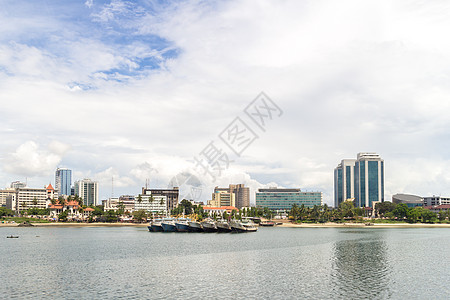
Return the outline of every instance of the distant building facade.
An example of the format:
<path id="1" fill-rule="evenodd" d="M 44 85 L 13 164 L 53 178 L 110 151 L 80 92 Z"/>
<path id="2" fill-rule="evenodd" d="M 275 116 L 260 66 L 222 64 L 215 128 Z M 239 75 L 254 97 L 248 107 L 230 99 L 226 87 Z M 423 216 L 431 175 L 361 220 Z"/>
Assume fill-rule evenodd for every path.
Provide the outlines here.
<path id="1" fill-rule="evenodd" d="M 178 203 L 179 193 L 179 188 L 177 187 L 173 187 L 173 189 L 150 189 L 143 187 L 141 196 L 142 195 L 164 196 L 166 196 L 166 199 L 167 211 L 169 211 L 177 207 Z"/>
<path id="2" fill-rule="evenodd" d="M 77 195 L 83 199 L 83 205 L 89 206 L 90 205 L 94 205 L 94 206 L 98 205 L 99 201 L 99 197 L 98 182 L 94 181 L 90 179 L 82 179 L 84 180 L 79 180 L 74 183 L 74 194 Z"/>
<path id="3" fill-rule="evenodd" d="M 450 198 L 446 197 L 436 196 L 433 196 L 429 197 L 424 197 L 423 200 L 424 206 L 434 206 L 445 205 L 450 204 Z"/>
<path id="4" fill-rule="evenodd" d="M 356 207 L 373 207 L 374 203 L 379 202 L 384 202 L 384 161 L 378 154 L 369 152 L 363 153 L 357 153 L 357 159 L 344 159 L 336 168 L 334 172 L 334 203 L 336 208 L 344 200 L 354 199 L 354 203 Z"/>
<path id="5" fill-rule="evenodd" d="M 67 196 L 73 194 L 71 193 L 72 179 L 72 172 L 70 169 L 62 168 L 58 168 L 55 173 L 55 187 L 57 191 L 58 189 L 59 195 L 65 195 Z"/>
<path id="6" fill-rule="evenodd" d="M 315 205 L 322 205 L 322 192 L 303 192 L 299 189 L 288 189 L 271 188 L 267 189 L 259 189 L 256 193 L 256 207 L 267 207 L 274 211 L 291 210 L 293 203 L 299 206 L 304 205 L 311 208 Z"/>
<path id="7" fill-rule="evenodd" d="M 28 185 L 27 184 L 20 181 L 16 181 L 12 182 L 10 186 L 13 189 L 24 188 Z"/>
<path id="8" fill-rule="evenodd" d="M 6 207 L 17 212 L 21 212 L 33 208 L 43 209 L 47 208 L 50 199 L 57 199 L 57 192 L 50 183 L 46 188 L 32 188 L 26 187 L 15 189 L 15 193 L 13 193 L 7 196 L 7 200 Z"/>
<path id="9" fill-rule="evenodd" d="M 235 207 L 239 209 L 250 206 L 250 193 L 249 188 L 242 184 L 230 184 L 228 188 L 220 188 L 216 186 L 212 195 L 212 200 L 208 201 L 208 206 L 212 207 L 231 206 Z"/>
<path id="10" fill-rule="evenodd" d="M 405 204 L 409 207 L 411 208 L 419 206 L 423 206 L 424 202 L 424 200 L 422 197 L 414 195 L 406 194 L 396 194 L 392 196 L 392 202 L 396 204 L 404 203 Z"/>
<path id="11" fill-rule="evenodd" d="M 334 191 L 335 189 L 334 197 L 335 195 L 334 203 L 335 207 L 338 207 L 340 203 L 347 200 L 355 198 L 355 175 L 354 177 L 355 170 L 355 166 L 356 160 L 352 159 L 345 159 L 335 168 L 334 175 Z"/>
<path id="12" fill-rule="evenodd" d="M 0 207 L 6 207 L 6 203 L 7 197 L 11 195 L 16 193 L 16 189 L 12 188 L 6 188 L 8 189 L 0 190 Z"/>
<path id="13" fill-rule="evenodd" d="M 135 196 L 134 209 L 135 211 L 140 210 L 144 210 L 150 213 L 166 215 L 168 213 L 167 204 L 167 196 L 159 194 L 153 194 L 151 190 L 145 190 L 145 194 Z"/>

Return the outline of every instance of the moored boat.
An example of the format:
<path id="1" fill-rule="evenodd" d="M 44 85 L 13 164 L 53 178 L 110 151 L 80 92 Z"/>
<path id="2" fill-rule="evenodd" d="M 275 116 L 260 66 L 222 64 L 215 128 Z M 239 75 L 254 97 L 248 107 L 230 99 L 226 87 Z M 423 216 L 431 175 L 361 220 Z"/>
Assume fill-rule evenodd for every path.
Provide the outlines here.
<path id="1" fill-rule="evenodd" d="M 203 232 L 203 229 L 201 223 L 200 223 L 196 221 L 192 221 L 188 222 L 189 227 L 189 231 L 192 232 Z"/>
<path id="2" fill-rule="evenodd" d="M 150 225 L 148 227 L 149 231 L 156 232 L 163 232 L 164 230 L 161 224 L 162 220 L 161 219 L 157 219 L 153 221 L 152 221 Z"/>
<path id="3" fill-rule="evenodd" d="M 239 232 L 237 233 L 246 232 L 256 232 L 258 228 L 252 221 L 243 222 L 238 220 L 234 220 L 230 222 L 230 225 L 233 232 Z"/>
<path id="4" fill-rule="evenodd" d="M 216 222 L 216 225 L 218 232 L 231 232 L 232 230 L 230 225 L 227 221 L 223 220 L 221 220 Z"/>
<path id="5" fill-rule="evenodd" d="M 175 220 L 175 225 L 178 232 L 188 232 L 189 230 L 189 226 L 188 219 L 182 218 L 181 218 L 176 221 Z"/>
<path id="6" fill-rule="evenodd" d="M 202 222 L 201 221 L 202 228 L 204 232 L 217 232 L 217 228 L 214 221 L 210 220 L 206 220 Z"/>
<path id="7" fill-rule="evenodd" d="M 173 218 L 167 218 L 163 220 L 162 219 L 161 225 L 165 233 L 166 232 L 177 232 L 177 228 L 175 224 L 175 222 Z"/>

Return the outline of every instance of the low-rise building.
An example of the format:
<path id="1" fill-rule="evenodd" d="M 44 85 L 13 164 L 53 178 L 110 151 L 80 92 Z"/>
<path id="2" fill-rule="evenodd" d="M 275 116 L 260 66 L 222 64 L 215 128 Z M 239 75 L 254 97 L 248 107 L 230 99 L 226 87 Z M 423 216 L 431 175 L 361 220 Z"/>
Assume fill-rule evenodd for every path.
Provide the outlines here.
<path id="1" fill-rule="evenodd" d="M 425 206 L 424 209 L 427 209 L 435 213 L 439 213 L 441 211 L 446 211 L 450 210 L 450 204 L 441 204 L 443 205 L 431 206 Z"/>
<path id="2" fill-rule="evenodd" d="M 239 209 L 233 206 L 223 206 L 219 207 L 203 206 L 203 211 L 207 213 L 208 213 L 209 216 L 215 216 L 213 215 L 219 216 L 223 216 L 224 213 L 227 212 L 227 214 L 231 214 L 234 211 L 239 212 Z"/>
<path id="3" fill-rule="evenodd" d="M 392 202 L 396 204 L 404 203 L 405 204 L 409 207 L 411 208 L 419 206 L 423 206 L 424 202 L 424 200 L 422 197 L 414 195 L 406 194 L 396 194 L 392 196 Z"/>
<path id="4" fill-rule="evenodd" d="M 424 197 L 423 200 L 423 205 L 426 206 L 436 206 L 446 204 L 450 204 L 450 198 L 447 197 L 435 196 L 434 195 L 430 197 Z"/>

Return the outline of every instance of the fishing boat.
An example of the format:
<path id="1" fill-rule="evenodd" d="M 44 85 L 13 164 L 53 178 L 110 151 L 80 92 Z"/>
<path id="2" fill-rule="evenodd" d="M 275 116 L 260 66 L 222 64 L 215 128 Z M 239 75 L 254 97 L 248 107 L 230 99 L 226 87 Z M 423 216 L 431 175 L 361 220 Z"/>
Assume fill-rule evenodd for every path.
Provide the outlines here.
<path id="1" fill-rule="evenodd" d="M 217 232 L 217 228 L 215 222 L 213 220 L 209 219 L 206 220 L 202 222 L 201 221 L 202 228 L 204 232 Z"/>
<path id="2" fill-rule="evenodd" d="M 12 235 L 8 236 L 6 237 L 8 238 L 19 238 L 19 236 L 15 236 Z"/>
<path id="3" fill-rule="evenodd" d="M 162 220 L 161 219 L 157 219 L 153 221 L 152 221 L 150 225 L 148 227 L 149 231 L 154 232 L 163 232 L 164 230 L 161 224 Z"/>
<path id="4" fill-rule="evenodd" d="M 175 219 L 173 218 L 167 218 L 162 220 L 161 225 L 163 228 L 164 232 L 176 232 L 177 230 L 177 228 L 175 224 Z"/>
<path id="5" fill-rule="evenodd" d="M 189 232 L 203 232 L 203 229 L 201 223 L 196 221 L 190 221 L 188 222 L 189 228 Z"/>
<path id="6" fill-rule="evenodd" d="M 239 232 L 237 233 L 248 232 L 256 232 L 258 228 L 255 223 L 254 223 L 250 220 L 238 221 L 240 220 L 234 220 L 230 222 L 230 225 L 233 232 Z"/>
<path id="7" fill-rule="evenodd" d="M 220 220 L 216 222 L 216 225 L 218 232 L 231 232 L 232 230 L 230 224 L 225 220 Z"/>
<path id="8" fill-rule="evenodd" d="M 178 232 L 188 232 L 189 230 L 189 219 L 183 218 L 179 218 L 179 219 L 175 221 L 175 225 Z"/>

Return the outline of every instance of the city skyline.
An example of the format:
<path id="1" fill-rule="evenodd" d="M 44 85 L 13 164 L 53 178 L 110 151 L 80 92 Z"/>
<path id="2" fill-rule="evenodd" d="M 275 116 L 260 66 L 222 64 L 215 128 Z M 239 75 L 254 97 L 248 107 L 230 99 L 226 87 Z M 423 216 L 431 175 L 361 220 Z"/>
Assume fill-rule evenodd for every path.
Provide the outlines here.
<path id="1" fill-rule="evenodd" d="M 333 206 L 333 173 L 336 163 L 359 152 L 377 152 L 386 160 L 385 181 L 385 200 L 398 193 L 422 195 L 450 195 L 450 177 L 446 171 L 450 165 L 447 143 L 449 102 L 448 73 L 450 43 L 444 38 L 450 22 L 446 16 L 449 4 L 444 1 L 421 3 L 410 1 L 339 1 L 286 1 L 282 2 L 212 1 L 159 2 L 95 1 L 38 2 L 4 1 L 0 18 L 4 27 L 0 30 L 0 97 L 2 105 L 0 139 L 0 184 L 6 188 L 14 180 L 27 181 L 29 186 L 38 187 L 52 182 L 57 166 L 72 169 L 72 180 L 90 178 L 99 182 L 100 199 L 140 190 L 146 183 L 155 188 L 168 188 L 174 178 L 187 177 L 200 192 L 199 200 L 206 202 L 215 186 L 226 186 L 230 183 L 242 183 L 254 190 L 275 186 L 323 192 L 323 203 Z M 195 169 L 195 157 L 213 140 L 230 156 L 230 166 L 215 180 Z M 262 91 L 282 110 L 263 130 L 250 120 L 244 111 Z M 221 133 L 238 118 L 254 131 L 255 140 L 238 155 L 223 143 Z M 254 192 L 250 203 L 255 204 Z"/>

